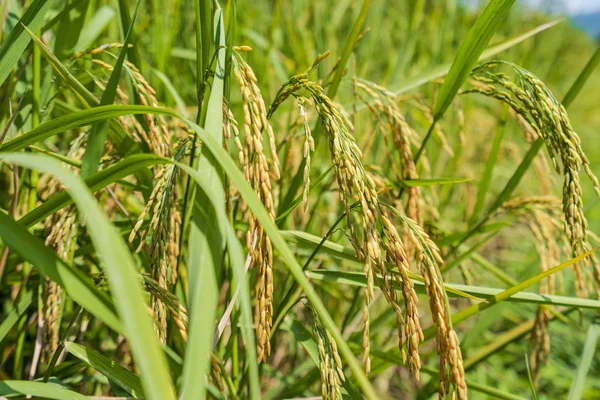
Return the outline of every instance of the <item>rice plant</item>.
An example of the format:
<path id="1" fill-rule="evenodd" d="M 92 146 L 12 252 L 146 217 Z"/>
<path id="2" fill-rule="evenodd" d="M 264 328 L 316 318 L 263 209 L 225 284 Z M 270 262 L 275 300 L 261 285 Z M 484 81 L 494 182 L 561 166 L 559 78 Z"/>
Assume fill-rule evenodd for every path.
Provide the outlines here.
<path id="1" fill-rule="evenodd" d="M 596 398 L 599 394 L 597 343 L 600 302 L 600 262 L 595 252 L 600 243 L 597 119 L 599 45 L 569 23 L 508 0 L 487 0 L 472 8 L 460 2 L 424 0 L 389 1 L 159 1 L 14 0 L 3 2 L 0 54 L 0 391 L 1 398 L 112 399 L 459 398 Z"/>

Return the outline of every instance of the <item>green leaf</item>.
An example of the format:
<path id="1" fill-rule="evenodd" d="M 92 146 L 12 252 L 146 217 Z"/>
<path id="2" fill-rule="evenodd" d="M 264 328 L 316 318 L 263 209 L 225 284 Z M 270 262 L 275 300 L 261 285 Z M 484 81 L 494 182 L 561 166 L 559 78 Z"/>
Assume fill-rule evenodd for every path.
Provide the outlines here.
<path id="1" fill-rule="evenodd" d="M 107 295 L 96 288 L 93 282 L 79 270 L 69 266 L 59 259 L 53 251 L 44 245 L 42 241 L 34 236 L 23 226 L 2 212 L 0 212 L 0 236 L 6 245 L 35 267 L 44 275 L 59 284 L 72 299 L 117 332 L 123 332 L 123 327 L 116 314 L 115 306 Z M 0 155 L 0 159 L 4 159 L 5 155 Z"/>
<path id="2" fill-rule="evenodd" d="M 72 342 L 65 342 L 64 345 L 66 350 L 71 354 L 99 372 L 135 398 L 143 397 L 143 392 L 141 383 L 139 378 L 130 371 L 120 365 L 116 362 L 109 358 L 88 348 Z"/>
<path id="3" fill-rule="evenodd" d="M 20 317 L 27 309 L 31 305 L 33 297 L 33 292 L 27 292 L 6 316 L 0 325 L 0 344 L 6 336 Z"/>
<path id="4" fill-rule="evenodd" d="M 219 223 L 224 229 L 227 242 L 227 247 L 237 286 L 240 290 L 240 305 L 242 312 L 242 335 L 246 343 L 247 363 L 249 367 L 250 385 L 251 390 L 250 397 L 254 399 L 260 398 L 260 387 L 256 352 L 255 335 L 253 327 L 253 318 L 250 293 L 244 265 L 243 249 L 232 226 L 230 225 L 224 210 L 218 210 L 217 205 L 222 204 L 223 199 L 210 190 L 204 179 L 203 174 L 182 163 L 175 163 L 182 169 L 189 174 L 209 200 L 207 207 L 213 207 L 212 213 L 217 216 Z M 209 322 L 214 323 L 214 320 Z"/>
<path id="5" fill-rule="evenodd" d="M 104 120 L 126 115 L 143 114 L 158 114 L 176 116 L 173 112 L 167 109 L 146 106 L 130 105 L 112 105 L 108 106 L 101 106 L 90 109 L 75 112 L 53 119 L 10 141 L 0 146 L 0 153 L 7 152 L 15 152 L 24 149 L 29 145 L 37 143 L 57 134 L 76 128 L 89 125 L 97 121 Z"/>
<path id="6" fill-rule="evenodd" d="M 30 30 L 26 27 L 23 28 L 33 41 L 39 47 L 47 61 L 51 64 L 55 71 L 59 76 L 67 85 L 83 105 L 87 108 L 99 105 L 99 100 L 78 81 L 67 69 L 45 44 Z"/>
<path id="7" fill-rule="evenodd" d="M 123 327 L 124 332 L 143 380 L 145 392 L 150 399 L 174 399 L 173 389 L 165 357 L 156 338 L 143 296 L 140 282 L 131 253 L 115 227 L 111 223 L 81 179 L 64 167 L 56 160 L 45 155 L 21 153 L 0 155 L 0 159 L 51 174 L 63 183 L 73 198 L 84 219 L 102 265 L 107 275 L 109 284 Z"/>
<path id="8" fill-rule="evenodd" d="M 337 68 L 327 93 L 330 98 L 334 98 L 336 94 L 343 76 L 344 76 L 346 65 L 362 31 L 364 23 L 367 17 L 368 11 L 370 6 L 371 0 L 364 0 L 363 5 L 355 22 L 349 36 L 346 40 Z"/>
<path id="9" fill-rule="evenodd" d="M 582 254 L 563 263 L 509 288 L 504 290 L 491 298 L 489 298 L 487 303 L 475 304 L 452 315 L 452 323 L 458 323 L 490 307 L 503 301 L 507 301 L 517 293 L 523 290 L 545 278 L 583 260 L 595 252 L 596 248 L 586 253 Z M 426 338 L 427 336 L 435 333 L 433 331 L 428 329 L 429 332 L 424 332 Z"/>
<path id="10" fill-rule="evenodd" d="M 446 78 L 438 93 L 436 104 L 434 110 L 434 121 L 438 121 L 452 102 L 459 89 L 467 79 L 473 68 L 492 37 L 509 12 L 515 0 L 491 0 L 468 33 L 466 38 L 461 44 Z"/>
<path id="11" fill-rule="evenodd" d="M 573 84 L 565 96 L 562 102 L 563 105 L 566 109 L 578 95 L 581 90 L 593 72 L 600 63 L 600 45 L 594 53 L 584 68 L 578 76 Z"/>
<path id="12" fill-rule="evenodd" d="M 484 205 L 486 195 L 491 183 L 492 176 L 494 168 L 496 165 L 507 122 L 508 112 L 508 108 L 505 107 L 503 115 L 496 128 L 494 138 L 485 166 L 479 185 L 476 201 L 469 223 L 472 225 L 476 223 L 479 217 Z"/>
<path id="13" fill-rule="evenodd" d="M 196 171 L 202 172 L 205 191 L 196 192 L 194 204 L 188 244 L 188 260 L 190 319 L 188 344 L 183 369 L 182 400 L 200 397 L 204 397 L 206 389 L 205 376 L 208 370 L 212 341 L 216 327 L 214 323 L 218 301 L 218 290 L 217 280 L 224 258 L 226 236 L 225 227 L 226 221 L 219 217 L 224 214 L 224 190 L 222 182 L 222 170 L 212 155 L 203 144 Z M 214 15 L 215 47 L 217 51 L 215 71 L 207 110 L 205 128 L 211 139 L 222 144 L 223 101 L 225 62 L 225 36 L 222 15 L 222 11 L 218 10 Z M 212 206 L 210 198 L 216 199 Z"/>
<path id="14" fill-rule="evenodd" d="M 29 381 L 9 380 L 4 381 L 0 381 L 0 396 L 8 397 L 29 395 L 46 399 L 67 400 L 89 400 L 87 397 L 76 392 L 67 389 L 54 383 L 46 383 Z"/>
<path id="15" fill-rule="evenodd" d="M 102 120 L 93 124 L 88 139 L 84 154 L 82 160 L 82 167 L 81 174 L 83 178 L 87 178 L 98 170 L 100 160 L 104 152 L 106 139 L 108 132 L 108 121 Z M 141 0 L 138 0 L 131 23 L 128 30 L 117 60 L 114 65 L 100 102 L 100 106 L 113 105 L 117 91 L 122 68 L 128 49 L 130 39 L 130 35 L 137 16 L 139 7 Z"/>
<path id="16" fill-rule="evenodd" d="M 462 183 L 471 182 L 473 179 L 463 178 L 438 178 L 436 179 L 410 179 L 404 180 L 399 182 L 400 186 L 409 187 L 425 187 L 441 185 L 455 184 Z"/>
<path id="17" fill-rule="evenodd" d="M 86 19 L 86 15 L 90 4 L 88 1 L 74 1 L 70 2 L 64 2 L 63 8 L 57 17 L 58 19 L 58 25 L 55 30 L 54 34 L 56 38 L 54 44 L 54 52 L 59 59 L 65 59 L 74 53 L 75 46 L 82 35 L 88 35 L 82 29 Z"/>
<path id="18" fill-rule="evenodd" d="M 591 299 L 572 297 L 549 295 L 519 291 L 514 294 L 505 300 L 509 302 L 574 307 L 600 310 L 600 301 Z M 497 296 L 504 291 L 504 289 L 458 284 L 446 283 L 444 286 L 448 293 L 449 297 L 474 299 L 479 301 L 483 300 L 487 302 L 497 302 Z M 348 272 L 324 270 L 319 269 L 306 272 L 307 276 L 314 280 L 334 282 L 341 284 L 365 287 L 367 283 L 364 274 L 357 272 Z M 426 294 L 425 288 L 423 282 L 419 280 L 412 279 L 416 292 L 422 294 Z M 393 286 L 400 290 L 402 289 L 394 281 Z"/>
<path id="19" fill-rule="evenodd" d="M 597 353 L 597 343 L 600 336 L 600 318 L 595 317 L 589 327 L 586 339 L 572 385 L 569 392 L 568 400 L 578 400 L 583 398 L 585 386 L 585 381 L 595 356 Z"/>
<path id="20" fill-rule="evenodd" d="M 31 4 L 17 24 L 12 30 L 9 35 L 0 48 L 0 85 L 2 85 L 16 64 L 29 43 L 31 39 L 26 30 L 25 26 L 34 31 L 38 29 L 42 24 L 46 13 L 49 9 L 53 1 L 45 0 L 34 0 Z"/>
<path id="21" fill-rule="evenodd" d="M 101 6 L 83 28 L 74 47 L 74 51 L 77 52 L 83 51 L 91 47 L 93 43 L 115 18 L 115 12 L 114 8 L 107 6 Z"/>

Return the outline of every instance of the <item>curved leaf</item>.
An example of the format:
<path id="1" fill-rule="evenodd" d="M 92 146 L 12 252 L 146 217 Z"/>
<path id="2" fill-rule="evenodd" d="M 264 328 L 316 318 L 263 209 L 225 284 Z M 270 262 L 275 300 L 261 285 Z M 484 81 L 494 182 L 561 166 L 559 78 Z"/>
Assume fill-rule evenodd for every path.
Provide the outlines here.
<path id="1" fill-rule="evenodd" d="M 1 154 L 0 159 L 51 174 L 63 183 L 73 198 L 85 220 L 91 237 L 102 265 L 106 272 L 112 295 L 115 300 L 125 335 L 131 347 L 134 358 L 142 376 L 146 395 L 151 399 L 174 399 L 173 389 L 165 357 L 156 338 L 143 296 L 134 261 L 127 246 L 107 217 L 98 205 L 95 199 L 82 180 L 60 164 L 57 160 L 44 155 L 23 153 Z"/>
<path id="2" fill-rule="evenodd" d="M 47 399 L 66 400 L 90 400 L 85 396 L 53 383 L 46 383 L 29 381 L 9 380 L 5 381 L 0 381 L 0 396 L 10 397 L 26 395 L 39 397 Z"/>

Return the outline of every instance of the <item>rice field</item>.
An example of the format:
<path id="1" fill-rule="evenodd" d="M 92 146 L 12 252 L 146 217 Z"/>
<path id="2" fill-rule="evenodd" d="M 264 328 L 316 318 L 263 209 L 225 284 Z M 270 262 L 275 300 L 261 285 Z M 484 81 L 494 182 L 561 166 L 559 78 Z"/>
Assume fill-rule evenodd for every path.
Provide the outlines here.
<path id="1" fill-rule="evenodd" d="M 530 9 L 513 0 L 458 1 L 410 0 L 187 1 L 5 0 L 0 7 L 0 398 L 81 399 L 488 399 L 592 399 L 600 396 L 600 317 L 600 200 L 600 112 L 600 46 L 566 18 Z"/>

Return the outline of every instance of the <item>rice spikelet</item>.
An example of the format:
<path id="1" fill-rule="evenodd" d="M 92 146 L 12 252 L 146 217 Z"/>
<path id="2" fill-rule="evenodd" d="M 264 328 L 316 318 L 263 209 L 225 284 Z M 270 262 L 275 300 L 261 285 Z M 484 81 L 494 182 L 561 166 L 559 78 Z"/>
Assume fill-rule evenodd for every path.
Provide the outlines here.
<path id="1" fill-rule="evenodd" d="M 314 309 L 306 301 L 305 306 L 309 311 L 314 339 L 317 344 L 319 355 L 319 367 L 321 378 L 321 382 L 322 398 L 329 400 L 342 400 L 341 386 L 345 379 L 342 362 L 337 349 L 337 344 L 335 340 L 323 325 Z"/>

